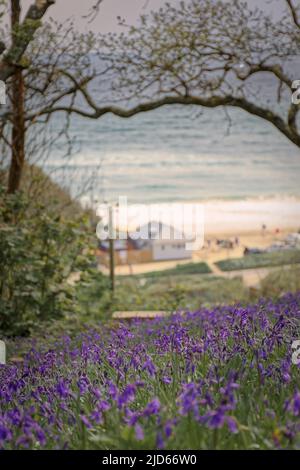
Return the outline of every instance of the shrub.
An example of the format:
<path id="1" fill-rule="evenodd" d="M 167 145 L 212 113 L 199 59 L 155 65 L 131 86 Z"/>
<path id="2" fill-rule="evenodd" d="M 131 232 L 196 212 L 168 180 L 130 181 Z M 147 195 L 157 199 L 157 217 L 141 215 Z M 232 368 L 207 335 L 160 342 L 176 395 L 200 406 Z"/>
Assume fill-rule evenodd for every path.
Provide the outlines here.
<path id="1" fill-rule="evenodd" d="M 89 244 L 89 237 L 86 224 L 82 220 L 78 221 L 62 220 L 58 217 L 48 212 L 46 208 L 37 204 L 33 207 L 24 194 L 7 195 L 1 187 L 0 218 L 0 329 L 7 335 L 26 335 L 38 322 L 61 317 L 66 313 L 75 314 L 78 310 L 76 287 L 68 282 L 70 274 L 77 269 L 85 270 L 90 265 Z"/>
<path id="2" fill-rule="evenodd" d="M 294 265 L 289 267 L 283 267 L 279 269 L 268 274 L 261 282 L 261 294 L 266 297 L 275 297 L 280 295 L 286 292 L 296 292 L 300 291 L 300 265 Z"/>
<path id="3" fill-rule="evenodd" d="M 247 269 L 276 266 L 294 264 L 300 263 L 300 250 L 293 250 L 295 249 L 278 252 L 247 255 L 242 258 L 235 258 L 216 262 L 216 265 L 223 271 L 227 271 Z"/>

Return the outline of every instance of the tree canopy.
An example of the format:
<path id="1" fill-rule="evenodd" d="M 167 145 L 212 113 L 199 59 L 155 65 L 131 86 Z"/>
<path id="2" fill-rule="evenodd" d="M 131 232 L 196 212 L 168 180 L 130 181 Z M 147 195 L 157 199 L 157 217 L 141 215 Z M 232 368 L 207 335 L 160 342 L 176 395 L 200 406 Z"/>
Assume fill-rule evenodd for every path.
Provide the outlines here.
<path id="1" fill-rule="evenodd" d="M 207 107 L 231 106 L 240 108 L 271 123 L 294 144 L 300 147 L 299 107 L 291 102 L 291 87 L 294 80 L 298 79 L 297 73 L 300 45 L 299 6 L 288 0 L 284 2 L 286 8 L 280 19 L 274 19 L 267 11 L 251 7 L 240 0 L 211 2 L 207 0 L 190 0 L 173 7 L 169 2 L 158 11 L 142 16 L 138 25 L 130 27 L 120 20 L 125 30 L 120 34 L 113 33 L 101 36 L 99 48 L 107 66 L 105 76 L 101 79 L 109 85 L 100 101 L 92 97 L 87 86 L 80 89 L 88 107 L 54 107 L 53 110 L 71 110 L 83 116 L 96 119 L 109 112 L 122 117 L 129 117 L 135 114 L 152 110 L 165 105 L 175 104 L 196 105 Z"/>

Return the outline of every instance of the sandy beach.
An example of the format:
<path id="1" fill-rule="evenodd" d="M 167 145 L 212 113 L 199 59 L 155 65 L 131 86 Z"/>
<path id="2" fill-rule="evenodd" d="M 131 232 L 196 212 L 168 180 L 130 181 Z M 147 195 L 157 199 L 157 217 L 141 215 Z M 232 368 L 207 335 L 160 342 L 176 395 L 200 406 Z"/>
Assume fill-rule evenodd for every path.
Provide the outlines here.
<path id="1" fill-rule="evenodd" d="M 228 236 L 253 234 L 261 232 L 262 224 L 266 225 L 267 230 L 272 232 L 278 229 L 282 231 L 300 230 L 300 199 L 293 197 L 275 198 L 261 198 L 240 200 L 216 201 L 208 201 L 203 203 L 204 211 L 204 228 L 206 237 L 214 235 L 218 236 L 226 234 Z"/>
<path id="2" fill-rule="evenodd" d="M 214 263 L 219 260 L 243 256 L 245 247 L 251 248 L 255 247 L 265 248 L 280 240 L 284 240 L 289 233 L 297 232 L 300 227 L 300 199 L 290 197 L 288 198 L 277 198 L 222 201 L 211 201 L 203 202 L 204 216 L 204 247 L 194 252 L 191 260 L 174 260 L 130 265 L 116 266 L 116 275 L 136 274 L 172 268 L 179 264 L 206 261 L 214 272 Z M 216 244 L 216 240 L 225 239 L 234 241 L 237 236 L 239 242 L 230 249 L 225 249 Z M 263 224 L 266 228 L 262 229 Z"/>
<path id="3" fill-rule="evenodd" d="M 231 249 L 225 249 L 215 244 L 216 239 L 224 239 L 233 238 L 237 233 L 229 233 L 207 234 L 206 239 L 211 239 L 211 245 L 209 249 L 207 244 L 200 250 L 193 253 L 192 259 L 186 260 L 174 260 L 148 263 L 116 266 L 115 271 L 117 275 L 140 274 L 152 271 L 158 271 L 173 268 L 177 265 L 193 262 L 199 262 L 204 261 L 214 270 L 214 263 L 217 261 L 229 258 L 235 258 L 243 256 L 244 248 L 247 247 L 252 247 L 265 248 L 271 245 L 277 241 L 283 240 L 288 234 L 297 231 L 292 228 L 283 230 L 276 234 L 272 231 L 266 231 L 263 235 L 261 231 L 245 232 L 239 236 L 239 245 L 235 246 Z M 103 268 L 104 273 L 109 271 L 105 268 Z"/>

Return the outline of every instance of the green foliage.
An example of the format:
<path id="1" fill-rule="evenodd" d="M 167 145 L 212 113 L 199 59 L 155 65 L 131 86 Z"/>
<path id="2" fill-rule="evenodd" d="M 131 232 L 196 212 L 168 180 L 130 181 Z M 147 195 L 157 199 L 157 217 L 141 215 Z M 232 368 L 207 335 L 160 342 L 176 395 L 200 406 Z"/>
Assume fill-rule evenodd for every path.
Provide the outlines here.
<path id="1" fill-rule="evenodd" d="M 204 306 L 220 305 L 237 303 L 245 304 L 256 301 L 262 297 L 277 299 L 283 294 L 289 292 L 296 292 L 300 290 L 300 266 L 295 265 L 290 267 L 286 266 L 271 273 L 256 287 L 248 287 L 244 285 L 242 277 L 238 276 L 231 278 L 219 277 L 211 275 L 187 274 L 168 276 L 161 274 L 158 278 L 136 277 L 129 278 L 125 277 L 118 279 L 114 301 L 108 308 L 110 312 L 117 310 L 163 310 L 172 311 L 177 309 L 194 311 Z"/>
<path id="2" fill-rule="evenodd" d="M 84 277 L 86 284 L 91 261 L 91 253 L 89 249 L 89 236 L 86 223 L 82 220 L 78 221 L 61 220 L 58 216 L 49 213 L 45 207 L 36 205 L 34 212 L 31 200 L 29 213 L 28 208 L 29 202 L 23 194 L 7 195 L 0 187 L 0 263 L 1 267 L 0 276 L 0 329 L 7 335 L 27 335 L 32 328 L 42 321 L 60 318 L 67 314 L 74 315 L 79 312 L 80 306 L 78 300 L 76 284 L 70 282 L 70 274 L 77 271 L 87 271 Z"/>
<path id="3" fill-rule="evenodd" d="M 129 277 L 146 278 L 154 278 L 152 279 L 164 278 L 167 276 L 181 275 L 198 274 L 208 274 L 212 272 L 206 262 L 197 262 L 199 263 L 194 263 L 178 264 L 176 267 L 159 271 L 152 271 L 141 274 L 131 276 Z"/>
<path id="4" fill-rule="evenodd" d="M 248 255 L 241 258 L 236 258 L 225 260 L 219 261 L 216 263 L 222 271 L 227 271 L 247 269 L 256 268 L 277 266 L 284 265 L 300 263 L 300 250 L 287 250 L 285 251 Z"/>
<path id="5" fill-rule="evenodd" d="M 155 278 L 131 278 L 119 278 L 116 288 L 115 296 L 112 303 L 109 307 L 109 311 L 122 310 L 159 310 L 174 311 L 178 309 L 183 310 L 196 310 L 202 306 L 229 303 L 249 301 L 249 290 L 244 286 L 241 278 L 237 277 L 233 279 L 226 279 L 213 276 L 194 274 L 187 275 L 183 274 L 182 276 L 178 275 Z"/>
<path id="6" fill-rule="evenodd" d="M 92 266 L 82 271 L 80 281 L 77 285 L 77 298 L 80 305 L 81 318 L 88 321 L 97 319 L 108 311 L 111 303 L 110 282 L 108 277 L 104 276 L 97 268 Z"/>
<path id="7" fill-rule="evenodd" d="M 262 295 L 267 298 L 277 297 L 283 293 L 287 292 L 291 292 L 295 293 L 300 291 L 300 265 L 295 265 L 290 267 L 283 267 L 268 274 L 261 282 L 261 286 L 260 290 Z"/>

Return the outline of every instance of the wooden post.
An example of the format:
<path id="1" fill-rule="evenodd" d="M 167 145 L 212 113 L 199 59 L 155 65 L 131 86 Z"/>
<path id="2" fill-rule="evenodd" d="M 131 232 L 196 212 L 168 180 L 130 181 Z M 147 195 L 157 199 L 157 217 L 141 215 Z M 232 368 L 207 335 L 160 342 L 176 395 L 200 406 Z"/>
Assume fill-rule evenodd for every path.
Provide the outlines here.
<path id="1" fill-rule="evenodd" d="M 109 208 L 109 247 L 110 267 L 110 273 L 111 289 L 113 293 L 115 289 L 115 270 L 114 249 L 114 236 L 113 215 L 113 208 L 111 205 Z"/>
<path id="2" fill-rule="evenodd" d="M 0 340 L 0 365 L 5 365 L 6 363 L 6 346 L 4 342 Z"/>

